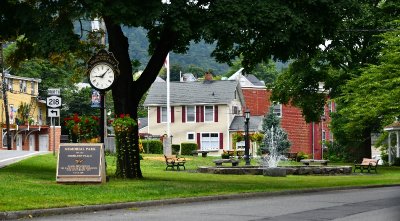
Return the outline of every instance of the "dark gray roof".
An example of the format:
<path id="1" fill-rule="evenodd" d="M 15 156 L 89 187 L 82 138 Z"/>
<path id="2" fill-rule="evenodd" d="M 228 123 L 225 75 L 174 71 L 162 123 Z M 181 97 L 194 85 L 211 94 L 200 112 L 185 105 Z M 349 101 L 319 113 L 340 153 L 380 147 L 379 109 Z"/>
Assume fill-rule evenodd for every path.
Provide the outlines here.
<path id="1" fill-rule="evenodd" d="M 145 118 L 138 118 L 139 123 L 138 127 L 140 128 L 138 129 L 141 129 L 148 126 L 148 118 L 147 117 Z"/>
<path id="2" fill-rule="evenodd" d="M 262 128 L 263 116 L 250 116 L 249 125 L 249 131 L 253 132 L 258 131 L 260 131 Z M 243 131 L 245 130 L 244 121 L 244 117 L 242 116 L 235 116 L 229 128 L 230 131 Z"/>
<path id="3" fill-rule="evenodd" d="M 246 76 L 245 77 L 255 86 L 265 86 L 265 84 L 258 79 L 258 78 L 251 74 L 250 74 Z"/>
<path id="4" fill-rule="evenodd" d="M 237 97 L 243 105 L 244 101 L 242 91 L 238 82 L 234 80 L 229 80 L 219 81 L 215 81 L 206 81 L 184 82 L 170 82 L 170 105 L 175 105 L 207 104 L 228 104 Z M 167 93 L 167 82 L 154 82 L 150 88 L 143 106 L 151 106 L 166 105 L 167 99 L 166 95 Z"/>

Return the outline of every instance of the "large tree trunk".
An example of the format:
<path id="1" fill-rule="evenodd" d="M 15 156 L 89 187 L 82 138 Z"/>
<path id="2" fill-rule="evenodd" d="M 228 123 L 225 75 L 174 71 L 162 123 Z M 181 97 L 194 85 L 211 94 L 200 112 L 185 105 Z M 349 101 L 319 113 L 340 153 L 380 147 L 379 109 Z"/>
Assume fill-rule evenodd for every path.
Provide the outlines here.
<path id="1" fill-rule="evenodd" d="M 113 87 L 112 92 L 113 97 L 115 114 L 119 116 L 122 114 L 129 114 L 137 123 L 137 109 L 139 102 L 139 100 L 132 92 L 134 88 L 132 74 L 132 67 L 128 51 L 129 47 L 128 40 L 124 35 L 120 26 L 121 25 L 114 24 L 110 18 L 105 17 L 104 20 L 106 25 L 109 41 L 109 51 L 112 52 L 119 63 L 119 69 L 120 73 Z M 132 140 L 128 143 L 132 143 L 134 152 L 126 151 L 122 153 L 133 155 L 134 156 L 122 156 L 117 159 L 126 159 L 133 160 L 133 162 L 117 162 L 120 170 L 129 171 L 125 173 L 126 178 L 141 178 L 143 177 L 140 166 L 140 161 L 138 141 L 138 127 L 137 125 L 133 132 Z M 132 166 L 134 168 L 124 168 Z"/>
<path id="2" fill-rule="evenodd" d="M 137 111 L 140 100 L 150 87 L 156 78 L 165 61 L 166 56 L 173 47 L 176 41 L 176 34 L 172 31 L 168 30 L 164 30 L 148 64 L 139 79 L 134 82 L 132 75 L 132 69 L 131 62 L 128 51 L 129 47 L 128 40 L 124 35 L 119 24 L 114 23 L 111 18 L 104 17 L 109 40 L 109 50 L 113 53 L 119 64 L 120 75 L 116 81 L 112 90 L 115 114 L 118 116 L 121 114 L 129 114 L 137 123 Z M 131 173 L 127 176 L 130 178 L 143 178 L 140 166 L 139 149 L 138 143 L 139 137 L 137 124 L 133 135 L 134 152 L 133 163 L 134 168 L 128 168 Z M 127 155 L 124 159 L 130 159 Z"/>

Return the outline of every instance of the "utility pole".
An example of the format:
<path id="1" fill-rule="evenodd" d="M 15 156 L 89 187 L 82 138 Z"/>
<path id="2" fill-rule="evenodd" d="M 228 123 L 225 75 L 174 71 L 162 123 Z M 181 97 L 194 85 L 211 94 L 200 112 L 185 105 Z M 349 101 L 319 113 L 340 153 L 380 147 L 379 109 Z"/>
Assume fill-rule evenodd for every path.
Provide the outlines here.
<path id="1" fill-rule="evenodd" d="M 0 42 L 0 69 L 2 72 L 2 90 L 4 105 L 5 110 L 6 126 L 6 134 L 7 146 L 7 150 L 11 150 L 11 145 L 10 128 L 9 113 L 8 108 L 7 89 L 6 89 L 7 87 L 4 68 L 3 65 L 3 49 L 2 42 Z"/>

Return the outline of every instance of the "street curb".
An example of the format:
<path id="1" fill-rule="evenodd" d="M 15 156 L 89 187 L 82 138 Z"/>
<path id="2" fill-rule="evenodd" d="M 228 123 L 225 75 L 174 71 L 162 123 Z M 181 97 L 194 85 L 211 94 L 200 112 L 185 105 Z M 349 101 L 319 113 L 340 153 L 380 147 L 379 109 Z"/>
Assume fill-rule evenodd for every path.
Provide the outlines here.
<path id="1" fill-rule="evenodd" d="M 56 215 L 80 213 L 91 212 L 106 210 L 147 207 L 168 205 L 212 201 L 217 200 L 240 199 L 259 197 L 268 197 L 288 195 L 294 195 L 323 192 L 358 189 L 390 187 L 400 186 L 400 184 L 393 184 L 389 185 L 380 185 L 362 186 L 342 187 L 322 188 L 314 189 L 294 190 L 273 192 L 245 193 L 224 195 L 180 198 L 160 200 L 156 200 L 136 202 L 132 202 L 109 204 L 96 205 L 80 206 L 60 208 L 40 209 L 20 211 L 0 212 L 0 220 L 7 220 L 27 218 Z"/>

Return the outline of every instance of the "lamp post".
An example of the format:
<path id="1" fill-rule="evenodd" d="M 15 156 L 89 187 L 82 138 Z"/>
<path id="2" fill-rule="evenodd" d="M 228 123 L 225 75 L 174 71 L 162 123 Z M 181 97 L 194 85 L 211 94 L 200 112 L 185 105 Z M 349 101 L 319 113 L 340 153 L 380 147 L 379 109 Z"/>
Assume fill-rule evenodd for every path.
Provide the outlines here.
<path id="1" fill-rule="evenodd" d="M 249 126 L 250 112 L 251 111 L 247 110 L 245 112 L 245 157 L 244 155 L 245 161 L 245 165 L 250 165 L 249 148 L 250 145 L 249 140 Z"/>

